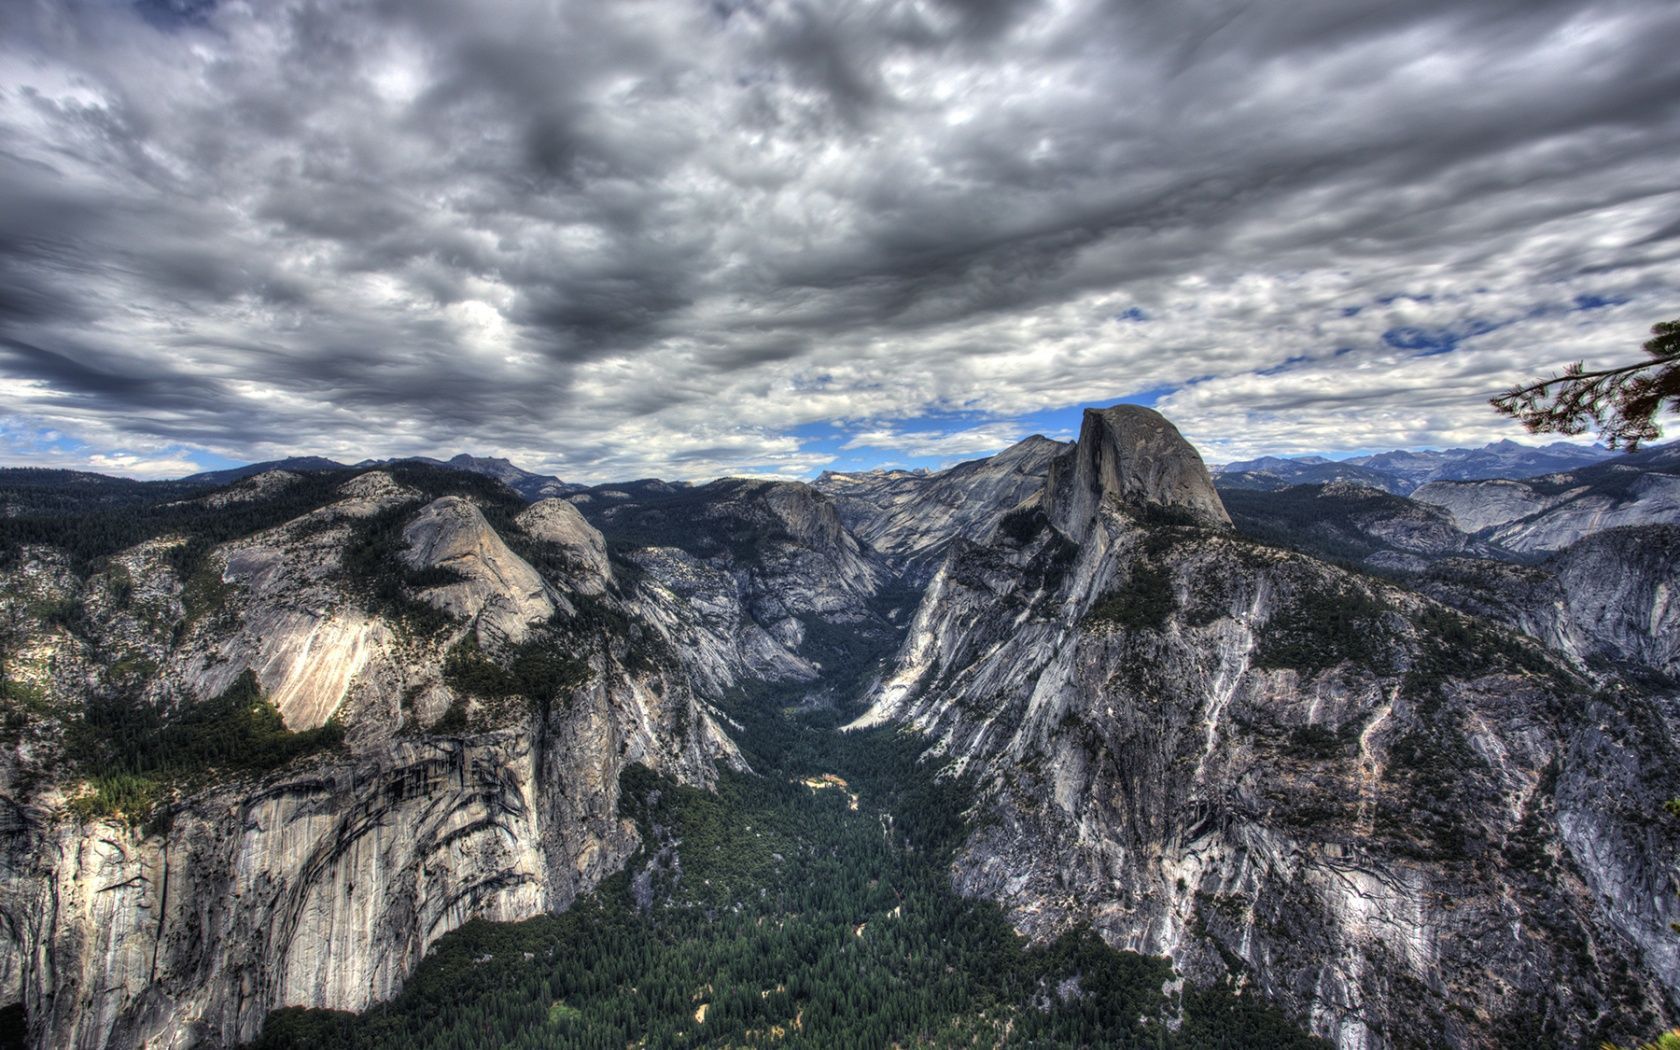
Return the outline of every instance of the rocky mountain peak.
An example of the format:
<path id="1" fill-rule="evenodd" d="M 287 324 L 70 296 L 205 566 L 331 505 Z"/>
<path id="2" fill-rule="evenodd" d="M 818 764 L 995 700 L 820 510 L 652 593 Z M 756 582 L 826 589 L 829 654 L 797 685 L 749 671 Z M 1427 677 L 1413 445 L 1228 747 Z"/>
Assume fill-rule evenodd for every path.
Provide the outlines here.
<path id="1" fill-rule="evenodd" d="M 402 536 L 408 547 L 401 555 L 406 564 L 415 569 L 442 568 L 453 571 L 458 581 L 423 589 L 421 599 L 460 619 L 477 618 L 481 631 L 487 628 L 494 634 L 516 643 L 523 640 L 531 625 L 545 621 L 556 609 L 554 593 L 538 572 L 505 545 L 474 503 L 457 496 L 444 496 L 429 503 L 404 527 Z"/>
<path id="2" fill-rule="evenodd" d="M 1039 434 L 1033 434 L 1002 450 L 992 457 L 993 462 L 999 464 L 1012 464 L 1019 461 L 1030 461 L 1054 454 L 1061 449 L 1066 447 L 1064 443 L 1051 439 Z"/>
<path id="3" fill-rule="evenodd" d="M 498 457 L 481 457 L 466 453 L 461 453 L 447 460 L 448 465 L 460 469 L 476 471 L 508 471 L 522 473 L 527 473 L 517 467 L 509 459 Z"/>
<path id="4" fill-rule="evenodd" d="M 605 540 L 600 532 L 591 526 L 576 507 L 562 499 L 545 499 L 535 503 L 518 515 L 515 521 L 532 538 L 558 546 L 575 563 L 577 571 L 572 582 L 581 593 L 601 594 L 612 576 Z"/>
<path id="5" fill-rule="evenodd" d="M 1065 535 L 1083 536 L 1104 498 L 1112 497 L 1125 507 L 1167 510 L 1208 526 L 1230 527 L 1230 521 L 1202 458 L 1171 423 L 1154 410 L 1134 405 L 1118 405 L 1103 409 L 1086 410 L 1077 444 L 1052 464 L 1045 492 L 1045 507 L 1053 522 Z"/>
<path id="6" fill-rule="evenodd" d="M 1369 499 L 1373 499 L 1386 495 L 1383 490 L 1357 479 L 1337 479 L 1325 483 L 1321 490 L 1321 495 Z"/>
<path id="7" fill-rule="evenodd" d="M 277 468 L 252 475 L 223 490 L 201 498 L 205 506 L 222 507 L 259 500 L 269 496 L 300 479 L 301 474 Z"/>
<path id="8" fill-rule="evenodd" d="M 849 536 L 844 529 L 831 499 L 805 483 L 776 482 L 765 490 L 766 503 L 792 536 L 805 545 L 817 550 L 825 550 L 846 545 Z"/>

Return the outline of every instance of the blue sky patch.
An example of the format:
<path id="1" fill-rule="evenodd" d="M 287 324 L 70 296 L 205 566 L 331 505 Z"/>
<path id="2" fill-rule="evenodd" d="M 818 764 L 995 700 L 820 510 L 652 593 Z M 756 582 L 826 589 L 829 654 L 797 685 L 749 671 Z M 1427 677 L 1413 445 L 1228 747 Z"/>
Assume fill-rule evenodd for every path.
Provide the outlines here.
<path id="1" fill-rule="evenodd" d="M 217 4 L 216 0 L 136 0 L 133 6 L 143 19 L 155 28 L 164 31 L 172 31 L 187 27 L 205 25 Z"/>
<path id="2" fill-rule="evenodd" d="M 1434 330 L 1411 326 L 1405 326 L 1384 331 L 1382 338 L 1386 344 L 1396 349 L 1415 352 L 1416 356 L 1428 356 L 1451 352 L 1457 348 L 1458 337 L 1448 330 Z"/>
<path id="3" fill-rule="evenodd" d="M 1576 295 L 1573 301 L 1575 311 L 1590 311 L 1625 304 L 1631 301 L 1631 298 L 1612 295 L 1604 296 L 1593 294 Z"/>
<path id="4" fill-rule="evenodd" d="M 1504 323 L 1473 319 L 1460 326 L 1452 328 L 1426 328 L 1415 326 L 1403 326 L 1389 329 L 1382 334 L 1383 341 L 1392 348 L 1411 351 L 1418 357 L 1431 356 L 1453 352 L 1463 340 L 1488 333 L 1504 327 Z"/>
<path id="5" fill-rule="evenodd" d="M 1062 442 L 1076 439 L 1086 408 L 1135 403 L 1150 408 L 1180 387 L 1167 386 L 1091 403 L 1081 403 L 1004 418 L 970 411 L 950 411 L 915 417 L 861 421 L 841 425 L 828 422 L 807 423 L 786 432 L 800 440 L 802 452 L 826 454 L 834 458 L 820 469 L 842 472 L 863 471 L 877 468 L 938 470 L 958 463 L 988 456 L 1035 433 Z M 991 438 L 974 441 L 974 447 L 930 455 L 902 445 L 936 446 L 942 439 L 955 439 L 972 430 Z M 878 444 L 859 440 L 877 432 L 882 437 Z"/>
<path id="6" fill-rule="evenodd" d="M 155 469 L 148 470 L 142 465 L 176 461 L 191 465 L 194 472 L 221 469 L 241 465 L 247 460 L 233 459 L 203 450 L 178 445 L 159 450 L 141 452 L 122 447 L 110 448 L 95 447 L 57 429 L 0 420 L 0 464 L 8 466 L 34 466 L 52 469 L 91 470 L 100 473 L 145 477 L 159 476 Z M 178 476 L 184 472 L 174 470 L 165 472 L 164 476 Z M 124 462 L 138 464 L 131 468 Z"/>
<path id="7" fill-rule="evenodd" d="M 1276 365 L 1263 369 L 1258 370 L 1254 373 L 1259 376 L 1273 376 L 1291 370 L 1296 366 L 1312 359 L 1307 355 L 1293 355 Z"/>

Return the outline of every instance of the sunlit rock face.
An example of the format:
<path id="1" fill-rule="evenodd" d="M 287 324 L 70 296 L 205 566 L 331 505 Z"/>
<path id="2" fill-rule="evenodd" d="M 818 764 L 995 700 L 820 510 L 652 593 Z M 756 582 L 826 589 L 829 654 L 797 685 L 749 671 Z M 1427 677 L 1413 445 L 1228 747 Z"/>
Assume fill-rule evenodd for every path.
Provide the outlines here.
<path id="1" fill-rule="evenodd" d="M 429 944 L 472 917 L 517 921 L 561 906 L 617 868 L 635 845 L 635 833 L 615 817 L 617 761 L 609 739 L 588 739 L 604 731 L 605 711 L 549 733 L 548 778 L 537 780 L 536 734 L 520 728 L 473 739 L 395 742 L 378 754 L 202 798 L 179 814 L 166 835 L 142 836 L 121 825 L 30 829 L 19 837 L 52 866 L 45 872 L 7 865 L 8 908 L 22 911 L 26 973 L 51 972 L 51 989 L 26 980 L 23 1000 L 54 1046 L 225 1045 L 255 1036 L 267 1011 L 286 1004 L 358 1010 L 395 993 Z"/>
<path id="2" fill-rule="evenodd" d="M 219 579 L 200 589 L 210 594 L 205 609 L 183 609 L 179 603 L 161 615 L 180 618 L 183 641 L 169 648 L 155 643 L 147 655 L 162 665 L 148 688 L 158 704 L 168 705 L 186 698 L 214 696 L 229 687 L 247 668 L 253 670 L 265 692 L 278 706 L 289 729 L 315 729 L 339 711 L 359 682 L 358 699 L 367 704 L 394 672 L 397 655 L 390 629 L 346 597 L 339 575 L 340 554 L 354 521 L 415 502 L 419 494 L 402 489 L 386 474 L 376 472 L 356 477 L 339 488 L 338 499 L 290 523 L 229 543 L 211 555 L 209 572 L 220 570 Z M 142 579 L 168 579 L 169 569 L 160 558 L 129 566 Z M 243 481 L 228 491 L 240 492 L 276 472 Z M 135 645 L 132 637 L 115 640 L 117 652 Z"/>
<path id="3" fill-rule="evenodd" d="M 588 494 L 581 507 L 602 530 L 624 536 L 625 556 L 643 577 L 635 597 L 637 611 L 658 628 L 682 657 L 705 696 L 719 697 L 755 682 L 803 683 L 820 693 L 828 669 L 810 639 L 812 624 L 836 626 L 844 631 L 884 632 L 892 630 L 877 600 L 895 578 L 890 565 L 847 530 L 832 499 L 805 483 L 728 479 L 695 489 L 639 482 L 634 493 L 612 490 Z"/>
<path id="4" fill-rule="evenodd" d="M 39 1047 L 223 1046 L 254 1038 L 267 1012 L 285 1004 L 360 1010 L 395 993 L 431 943 L 470 919 L 516 920 L 559 909 L 621 867 L 638 837 L 617 812 L 618 773 L 634 761 L 702 786 L 739 758 L 677 659 L 634 660 L 629 639 L 567 617 L 580 592 L 613 609 L 626 600 L 605 593 L 599 536 L 562 512 L 533 508 L 523 526 L 578 555 L 576 575 L 546 579 L 507 545 L 472 502 L 455 496 L 430 502 L 376 471 L 343 484 L 334 500 L 297 519 L 215 548 L 198 582 L 174 577 L 165 540 L 117 556 L 112 569 L 83 578 L 46 550 L 17 571 L 56 599 L 79 600 L 90 616 L 81 634 L 45 628 L 29 636 L 37 665 L 55 668 L 50 684 L 67 703 L 113 679 L 122 660 L 147 662 L 144 695 L 167 710 L 214 696 L 249 669 L 291 730 L 307 730 L 337 718 L 347 742 L 264 775 L 224 775 L 172 805 L 164 825 L 138 828 L 116 819 L 81 823 L 69 814 L 50 731 L 33 737 L 0 764 L 0 992 L 25 1004 Z M 523 640 L 548 621 L 566 630 L 587 670 L 548 705 L 516 698 L 496 709 L 454 693 L 443 670 L 449 648 L 471 634 L 486 651 Z M 449 568 L 454 582 L 413 588 L 413 599 L 450 613 L 454 627 L 427 639 L 368 607 L 342 569 L 356 523 L 386 513 L 398 514 L 399 560 L 414 569 Z M 452 704 L 472 715 L 446 734 L 430 729 Z M 131 593 L 121 604 L 109 597 L 118 566 Z"/>
<path id="5" fill-rule="evenodd" d="M 523 641 L 530 626 L 545 621 L 557 611 L 559 599 L 551 585 L 509 549 L 471 502 L 451 495 L 426 505 L 403 529 L 402 537 L 408 546 L 403 558 L 414 569 L 446 569 L 459 577 L 459 581 L 423 589 L 422 599 L 458 619 L 476 620 L 481 632 L 487 631 L 514 644 Z"/>
<path id="6" fill-rule="evenodd" d="M 1419 588 L 1447 603 L 1518 629 L 1568 657 L 1584 668 L 1619 669 L 1680 680 L 1680 524 L 1653 525 L 1618 528 L 1592 534 L 1538 564 L 1520 565 L 1454 559 L 1437 565 L 1418 584 Z"/>
<path id="7" fill-rule="evenodd" d="M 973 777 L 980 795 L 974 831 L 951 868 L 961 890 L 1001 901 L 1021 929 L 1038 937 L 1090 923 L 1113 944 L 1168 956 L 1201 981 L 1234 974 L 1341 1047 L 1501 1046 L 1521 1032 L 1541 1045 L 1587 1045 L 1600 1034 L 1630 1038 L 1672 1011 L 1680 978 L 1672 872 L 1680 842 L 1658 815 L 1668 784 L 1648 771 L 1674 768 L 1673 700 L 1665 694 L 1609 693 L 1524 637 L 1461 617 L 1412 592 L 1232 536 L 1181 448 L 1151 425 L 1128 443 L 1101 414 L 1088 421 L 1072 460 L 1058 460 L 1045 495 L 1004 520 L 985 542 L 956 545 L 928 588 L 894 668 L 880 683 L 860 724 L 896 723 L 931 734 L 952 771 Z M 1183 508 L 1182 524 L 1160 524 L 1159 506 Z"/>

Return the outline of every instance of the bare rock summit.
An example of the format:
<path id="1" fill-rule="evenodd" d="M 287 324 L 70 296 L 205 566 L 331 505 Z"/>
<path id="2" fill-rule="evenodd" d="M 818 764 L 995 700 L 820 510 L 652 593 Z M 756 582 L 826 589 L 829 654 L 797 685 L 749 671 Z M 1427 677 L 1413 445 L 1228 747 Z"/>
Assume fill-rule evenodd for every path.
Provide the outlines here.
<path id="1" fill-rule="evenodd" d="M 1043 505 L 1052 522 L 1065 534 L 1078 539 L 1087 531 L 1098 506 L 1107 497 L 1133 509 L 1162 511 L 1204 525 L 1227 528 L 1231 523 L 1202 458 L 1171 423 L 1154 410 L 1134 405 L 1118 405 L 1103 409 L 1086 409 L 1077 445 L 1051 465 Z"/>

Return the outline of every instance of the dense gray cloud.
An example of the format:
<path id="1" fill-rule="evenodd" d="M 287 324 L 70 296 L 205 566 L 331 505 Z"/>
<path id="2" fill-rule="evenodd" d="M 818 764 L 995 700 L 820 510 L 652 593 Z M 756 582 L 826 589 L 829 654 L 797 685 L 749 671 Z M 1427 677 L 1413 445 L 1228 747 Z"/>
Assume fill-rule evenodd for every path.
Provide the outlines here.
<path id="1" fill-rule="evenodd" d="M 964 455 L 1023 434 L 1023 415 L 1148 392 L 1211 456 L 1481 442 L 1511 435 L 1484 400 L 1515 380 L 1573 359 L 1625 359 L 1652 322 L 1680 313 L 1680 8 L 1667 0 L 1347 0 L 1120 2 L 1089 0 L 646 0 L 608 4 L 538 0 L 206 3 L 16 0 L 0 38 L 0 433 L 68 435 L 111 470 L 166 472 L 194 448 L 241 459 L 307 452 L 344 458 L 473 450 L 575 478 L 813 471 L 842 450 Z M 825 447 L 797 435 L 820 420 L 842 427 Z M 24 458 L 64 457 L 38 440 Z"/>

